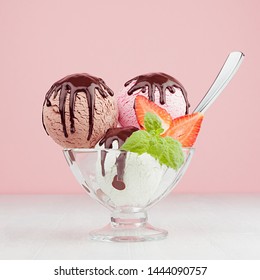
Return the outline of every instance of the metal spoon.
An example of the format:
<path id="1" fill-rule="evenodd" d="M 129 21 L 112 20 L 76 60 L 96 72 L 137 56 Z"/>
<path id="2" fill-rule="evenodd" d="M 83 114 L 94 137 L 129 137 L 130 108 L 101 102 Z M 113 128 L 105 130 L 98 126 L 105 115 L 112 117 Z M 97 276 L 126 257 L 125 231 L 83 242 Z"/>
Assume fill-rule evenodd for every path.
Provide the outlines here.
<path id="1" fill-rule="evenodd" d="M 205 113 L 205 112 L 220 94 L 231 80 L 234 75 L 238 69 L 243 60 L 244 56 L 245 55 L 241 52 L 236 51 L 238 52 L 231 52 L 227 58 L 218 75 L 210 88 L 196 108 L 194 109 L 194 113 L 197 112 Z"/>

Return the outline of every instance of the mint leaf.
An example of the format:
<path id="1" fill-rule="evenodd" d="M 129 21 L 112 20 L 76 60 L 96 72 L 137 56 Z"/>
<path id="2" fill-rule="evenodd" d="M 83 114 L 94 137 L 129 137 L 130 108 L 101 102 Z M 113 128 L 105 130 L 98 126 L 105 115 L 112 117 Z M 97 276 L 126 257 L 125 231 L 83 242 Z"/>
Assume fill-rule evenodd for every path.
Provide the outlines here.
<path id="1" fill-rule="evenodd" d="M 161 137 L 160 135 L 163 131 L 160 119 L 155 115 L 151 113 L 146 113 L 144 123 L 146 130 L 140 130 L 133 133 L 125 142 L 121 147 L 121 149 L 127 151 L 136 153 L 140 155 L 144 153 L 147 153 L 156 159 L 161 165 L 163 164 L 176 170 L 180 168 L 184 161 L 184 156 L 180 142 L 170 137 Z"/>
<path id="2" fill-rule="evenodd" d="M 184 162 L 184 155 L 182 149 L 181 143 L 178 141 L 170 137 L 164 137 L 166 138 L 162 138 L 164 143 L 163 144 L 163 149 L 162 149 L 158 159 L 161 164 L 164 164 L 176 170 L 180 168 L 180 167 Z"/>
<path id="3" fill-rule="evenodd" d="M 140 155 L 146 152 L 147 152 L 147 147 L 149 147 L 149 142 L 152 136 L 146 131 L 144 130 L 140 130 L 135 132 L 129 137 L 128 137 L 124 144 L 121 147 L 121 149 L 127 151 L 134 152 Z"/>
<path id="4" fill-rule="evenodd" d="M 158 136 L 152 136 L 149 142 L 149 146 L 147 150 L 147 153 L 154 157 L 155 159 L 159 159 L 161 153 L 164 147 L 163 148 L 164 143 L 163 138 Z"/>
<path id="5" fill-rule="evenodd" d="M 158 117 L 158 116 L 150 112 L 147 112 L 144 117 L 144 126 L 147 132 L 148 132 L 154 135 L 159 135 L 165 130 L 162 128 L 162 124 L 161 121 Z"/>
<path id="6" fill-rule="evenodd" d="M 150 144 L 148 149 L 147 152 L 149 154 L 159 161 L 160 163 L 172 168 L 176 170 L 183 164 L 184 160 L 184 156 L 180 142 L 171 138 L 172 137 L 167 137 L 163 138 L 159 136 L 155 136 L 150 139 Z"/>

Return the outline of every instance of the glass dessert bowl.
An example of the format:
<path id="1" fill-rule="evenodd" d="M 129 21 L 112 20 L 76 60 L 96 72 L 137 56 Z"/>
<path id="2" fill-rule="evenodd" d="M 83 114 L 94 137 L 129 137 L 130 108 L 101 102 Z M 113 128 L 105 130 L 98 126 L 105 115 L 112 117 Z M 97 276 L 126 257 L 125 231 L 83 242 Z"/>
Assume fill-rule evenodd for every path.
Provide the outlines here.
<path id="1" fill-rule="evenodd" d="M 109 224 L 102 228 L 90 232 L 91 239 L 102 241 L 115 241 L 119 242 L 130 241 L 137 241 L 156 240 L 166 238 L 168 231 L 154 227 L 148 223 L 147 210 L 168 194 L 176 185 L 186 171 L 194 152 L 194 148 L 183 148 L 184 158 L 184 162 L 177 171 L 160 163 L 148 154 L 139 155 L 135 153 L 112 149 L 90 149 L 77 148 L 73 149 L 64 149 L 63 152 L 72 172 L 80 184 L 89 194 L 93 198 L 111 211 L 111 219 Z"/>

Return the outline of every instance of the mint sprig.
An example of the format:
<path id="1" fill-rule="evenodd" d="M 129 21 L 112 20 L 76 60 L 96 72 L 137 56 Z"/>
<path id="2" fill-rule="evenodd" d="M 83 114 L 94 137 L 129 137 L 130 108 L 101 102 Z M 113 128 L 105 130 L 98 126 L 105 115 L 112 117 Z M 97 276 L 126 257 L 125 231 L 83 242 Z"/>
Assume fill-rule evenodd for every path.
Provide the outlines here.
<path id="1" fill-rule="evenodd" d="M 144 126 L 147 132 L 151 134 L 152 135 L 159 135 L 165 130 L 162 128 L 162 124 L 160 119 L 154 114 L 150 112 L 148 112 L 145 114 L 144 121 Z"/>
<path id="2" fill-rule="evenodd" d="M 153 136 L 146 131 L 144 130 L 138 130 L 140 131 L 133 132 L 130 137 L 128 137 L 124 144 L 121 147 L 121 149 L 127 151 L 134 152 L 140 155 L 146 152 L 147 152 L 147 147 L 149 147 L 151 138 Z"/>
<path id="3" fill-rule="evenodd" d="M 147 112 L 144 117 L 144 124 L 145 130 L 140 130 L 133 133 L 125 142 L 121 147 L 121 149 L 127 151 L 136 153 L 140 155 L 144 153 L 147 153 L 159 161 L 160 164 L 163 164 L 176 170 L 183 164 L 184 160 L 184 155 L 182 149 L 181 143 L 173 138 L 167 136 L 162 138 L 160 135 L 163 131 L 161 120 L 154 114 Z"/>

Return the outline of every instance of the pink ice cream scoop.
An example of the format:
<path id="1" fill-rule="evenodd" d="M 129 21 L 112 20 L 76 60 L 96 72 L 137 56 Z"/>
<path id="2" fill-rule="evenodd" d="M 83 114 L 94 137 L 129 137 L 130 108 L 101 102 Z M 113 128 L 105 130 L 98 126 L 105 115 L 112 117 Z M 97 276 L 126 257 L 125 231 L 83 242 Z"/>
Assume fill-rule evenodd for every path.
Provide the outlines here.
<path id="1" fill-rule="evenodd" d="M 141 75 L 134 78 L 125 83 L 125 87 L 123 89 L 117 97 L 119 114 L 119 123 L 123 126 L 135 126 L 139 127 L 136 118 L 134 107 L 134 100 L 137 95 L 142 95 L 146 97 L 150 100 L 154 102 L 161 107 L 167 110 L 173 118 L 188 114 L 188 110 L 190 106 L 187 97 L 187 93 L 181 83 L 174 78 L 166 74 L 162 73 L 148 73 L 150 74 Z"/>
<path id="2" fill-rule="evenodd" d="M 54 83 L 45 96 L 42 113 L 42 119 L 43 125 L 47 133 L 55 142 L 63 147 L 70 148 L 93 148 L 103 136 L 109 128 L 116 127 L 118 122 L 118 113 L 116 101 L 113 92 L 105 83 L 102 79 L 84 73 L 70 75 Z"/>

